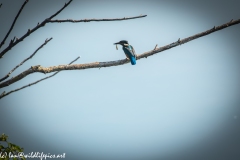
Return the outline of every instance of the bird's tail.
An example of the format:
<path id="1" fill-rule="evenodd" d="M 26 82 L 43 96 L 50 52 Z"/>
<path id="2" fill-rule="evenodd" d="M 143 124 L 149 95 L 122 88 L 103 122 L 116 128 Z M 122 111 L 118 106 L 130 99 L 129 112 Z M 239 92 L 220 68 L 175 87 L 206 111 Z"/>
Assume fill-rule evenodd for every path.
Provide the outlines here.
<path id="1" fill-rule="evenodd" d="M 130 59 L 132 65 L 135 65 L 136 64 L 136 60 L 135 57 L 131 56 Z"/>

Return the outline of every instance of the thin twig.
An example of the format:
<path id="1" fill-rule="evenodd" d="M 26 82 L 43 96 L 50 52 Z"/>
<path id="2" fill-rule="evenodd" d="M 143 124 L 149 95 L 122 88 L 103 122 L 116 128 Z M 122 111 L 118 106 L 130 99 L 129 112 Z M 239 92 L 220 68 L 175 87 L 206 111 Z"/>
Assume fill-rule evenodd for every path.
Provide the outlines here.
<path id="1" fill-rule="evenodd" d="M 17 20 L 25 5 L 27 4 L 28 0 L 26 0 L 21 7 L 16 16 L 8 32 L 2 41 L 0 45 L 0 49 L 2 47 L 5 42 L 7 38 L 11 32 L 15 24 L 15 23 Z M 1 3 L 0 7 L 0 9 L 2 5 Z"/>
<path id="2" fill-rule="evenodd" d="M 80 70 L 94 68 L 108 67 L 122 65 L 130 62 L 126 59 L 122 59 L 122 60 L 115 61 L 101 62 L 96 62 L 83 64 L 63 65 L 49 67 L 35 66 L 32 67 L 11 79 L 4 82 L 0 83 L 0 88 L 2 88 L 11 85 L 11 84 L 16 82 L 30 74 L 37 72 L 44 73 L 44 74 L 58 71 L 67 70 Z M 240 19 L 237 20 L 228 22 L 220 26 L 211 29 L 206 31 L 189 37 L 181 40 L 180 39 L 170 44 L 156 49 L 157 50 L 152 50 L 144 53 L 137 56 L 137 59 L 145 58 L 147 57 L 172 48 L 177 46 L 188 42 L 201 37 L 228 27 L 240 23 Z"/>
<path id="3" fill-rule="evenodd" d="M 84 22 L 99 21 L 114 21 L 127 20 L 141 18 L 148 16 L 146 15 L 139 15 L 141 16 L 128 17 L 120 18 L 104 19 L 89 19 L 73 20 L 73 19 L 59 20 L 55 19 L 57 20 L 51 20 L 47 23 L 55 23 L 70 22 L 75 23 Z"/>
<path id="4" fill-rule="evenodd" d="M 80 58 L 80 56 L 78 57 L 68 64 L 69 65 L 70 65 L 76 61 Z"/>
<path id="5" fill-rule="evenodd" d="M 12 48 L 17 44 L 22 41 L 27 37 L 38 29 L 42 27 L 50 20 L 58 14 L 72 2 L 72 0 L 71 0 L 67 3 L 65 3 L 65 5 L 59 10 L 54 14 L 40 23 L 40 25 L 38 22 L 37 26 L 32 29 L 28 29 L 28 30 L 22 37 L 11 43 L 0 53 L 0 59 L 2 58 L 4 54 L 5 54 Z"/>
<path id="6" fill-rule="evenodd" d="M 56 72 L 51 75 L 41 79 L 29 84 L 16 89 L 8 92 L 6 94 L 5 91 L 0 95 L 0 99 L 12 93 L 20 90 L 25 88 L 36 84 L 42 81 L 52 77 L 59 73 L 61 71 L 58 71 Z M 79 59 L 81 57 L 77 57 L 76 59 L 69 63 L 69 65 L 73 63 Z"/>
<path id="7" fill-rule="evenodd" d="M 45 46 L 48 42 L 52 40 L 52 38 L 48 39 L 46 39 L 44 43 L 35 50 L 34 53 L 24 60 L 19 64 L 12 69 L 9 73 L 2 78 L 1 77 L 0 82 L 3 81 L 9 77 L 12 72 L 13 72 L 24 63 L 33 57 L 38 51 L 39 50 L 42 48 L 44 47 L 42 46 Z"/>

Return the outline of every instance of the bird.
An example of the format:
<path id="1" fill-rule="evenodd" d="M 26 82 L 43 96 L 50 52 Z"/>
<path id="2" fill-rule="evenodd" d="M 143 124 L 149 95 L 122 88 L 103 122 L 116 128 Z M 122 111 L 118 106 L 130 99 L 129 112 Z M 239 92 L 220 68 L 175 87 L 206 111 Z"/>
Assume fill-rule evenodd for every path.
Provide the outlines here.
<path id="1" fill-rule="evenodd" d="M 119 44 L 122 45 L 122 48 L 128 60 L 129 58 L 130 60 L 132 65 L 135 65 L 136 64 L 136 60 L 137 56 L 133 47 L 129 44 L 128 45 L 128 41 L 124 40 L 122 40 L 116 43 L 113 44 L 115 45 Z"/>

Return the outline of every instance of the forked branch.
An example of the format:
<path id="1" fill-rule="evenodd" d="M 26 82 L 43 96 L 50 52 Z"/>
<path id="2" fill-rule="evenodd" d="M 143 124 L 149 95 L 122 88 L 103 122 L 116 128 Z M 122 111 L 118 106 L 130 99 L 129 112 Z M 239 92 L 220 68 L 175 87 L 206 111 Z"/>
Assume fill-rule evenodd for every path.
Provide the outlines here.
<path id="1" fill-rule="evenodd" d="M 6 94 L 5 90 L 0 96 L 0 99 L 12 93 L 20 90 L 25 88 L 36 84 L 42 81 L 52 77 L 59 73 L 61 71 L 57 71 L 59 72 L 56 72 L 51 75 L 41 79 L 29 84 L 16 89 L 8 92 Z M 79 59 L 81 57 L 77 57 L 76 59 L 69 63 L 69 65 L 73 63 Z"/>
<path id="2" fill-rule="evenodd" d="M 19 64 L 12 69 L 9 73 L 2 78 L 1 77 L 0 82 L 3 81 L 9 77 L 12 72 L 13 72 L 24 63 L 33 57 L 38 51 L 39 50 L 42 48 L 44 47 L 42 46 L 45 46 L 48 42 L 52 40 L 52 38 L 48 39 L 46 39 L 44 43 L 39 47 L 35 50 L 35 52 L 29 56 L 29 57 L 24 60 Z"/>
<path id="3" fill-rule="evenodd" d="M 48 67 L 43 67 L 39 65 L 37 66 L 33 66 L 20 74 L 7 81 L 3 82 L 0 84 L 0 88 L 2 88 L 12 84 L 16 82 L 30 74 L 37 72 L 45 73 L 49 73 L 58 71 L 67 70 L 80 70 L 94 68 L 98 68 L 115 66 L 122 65 L 130 62 L 126 59 L 122 59 L 124 60 L 113 61 L 103 62 L 97 62 L 82 64 L 63 65 Z M 220 30 L 236 24 L 240 23 L 240 19 L 234 21 L 232 20 L 222 25 L 216 27 L 214 26 L 213 28 L 198 34 L 185 38 L 181 40 L 180 37 L 177 41 L 159 48 L 153 48 L 155 49 L 141 54 L 137 56 L 137 59 L 146 58 L 149 56 L 156 54 L 165 50 L 167 50 L 177 46 L 188 42 L 198 38 Z"/>
<path id="4" fill-rule="evenodd" d="M 27 37 L 40 28 L 44 26 L 48 23 L 63 22 L 82 22 L 99 21 L 115 21 L 126 20 L 140 18 L 146 17 L 148 15 L 142 15 L 133 17 L 129 17 L 109 19 L 91 19 L 77 20 L 73 20 L 67 19 L 69 20 L 52 20 L 52 18 L 54 18 L 56 16 L 69 5 L 72 1 L 73 0 L 71 0 L 67 3 L 65 3 L 65 5 L 59 10 L 51 16 L 40 23 L 39 23 L 32 29 L 28 29 L 26 33 L 20 38 L 19 39 L 15 38 L 11 40 L 9 44 L 0 54 L 0 59 L 12 48 L 20 42 L 24 40 Z"/>
<path id="5" fill-rule="evenodd" d="M 58 14 L 72 2 L 72 0 L 71 0 L 67 3 L 65 3 L 65 5 L 59 10 L 54 14 L 48 18 L 46 19 L 42 22 L 39 24 L 38 22 L 37 26 L 32 29 L 28 29 L 26 33 L 20 38 L 15 40 L 15 38 L 12 40 L 11 41 L 8 46 L 8 47 L 5 48 L 0 54 L 0 58 L 2 58 L 4 54 L 5 54 L 12 48 L 20 42 L 24 40 L 27 37 L 38 29 L 42 27 L 50 20 Z"/>

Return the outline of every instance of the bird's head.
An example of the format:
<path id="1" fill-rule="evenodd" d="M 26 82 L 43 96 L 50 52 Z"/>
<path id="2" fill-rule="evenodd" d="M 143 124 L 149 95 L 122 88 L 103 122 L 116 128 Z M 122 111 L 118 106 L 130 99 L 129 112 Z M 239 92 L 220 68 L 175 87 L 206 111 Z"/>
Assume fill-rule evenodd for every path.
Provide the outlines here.
<path id="1" fill-rule="evenodd" d="M 123 46 L 128 46 L 128 41 L 124 40 L 122 40 L 116 43 L 113 44 L 115 45 L 119 44 Z"/>

